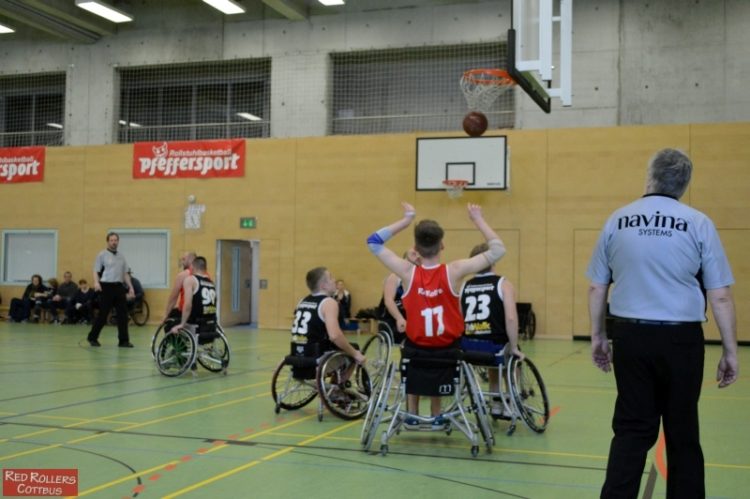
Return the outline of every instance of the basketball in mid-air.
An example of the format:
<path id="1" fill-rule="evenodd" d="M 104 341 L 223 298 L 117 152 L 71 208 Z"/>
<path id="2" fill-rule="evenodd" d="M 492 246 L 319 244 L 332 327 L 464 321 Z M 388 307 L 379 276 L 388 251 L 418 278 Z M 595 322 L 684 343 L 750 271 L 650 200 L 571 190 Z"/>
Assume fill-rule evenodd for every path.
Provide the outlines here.
<path id="1" fill-rule="evenodd" d="M 488 126 L 488 121 L 486 115 L 477 111 L 471 111 L 463 118 L 463 129 L 470 137 L 479 137 L 485 132 Z"/>

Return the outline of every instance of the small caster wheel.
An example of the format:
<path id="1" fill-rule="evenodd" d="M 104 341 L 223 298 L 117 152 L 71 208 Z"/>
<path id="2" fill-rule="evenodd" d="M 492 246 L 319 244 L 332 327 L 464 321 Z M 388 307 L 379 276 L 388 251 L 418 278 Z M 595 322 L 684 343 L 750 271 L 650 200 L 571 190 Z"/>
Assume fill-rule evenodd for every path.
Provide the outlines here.
<path id="1" fill-rule="evenodd" d="M 477 457 L 478 453 L 479 453 L 479 449 L 478 445 L 474 445 L 471 449 L 471 453 L 472 457 Z"/>

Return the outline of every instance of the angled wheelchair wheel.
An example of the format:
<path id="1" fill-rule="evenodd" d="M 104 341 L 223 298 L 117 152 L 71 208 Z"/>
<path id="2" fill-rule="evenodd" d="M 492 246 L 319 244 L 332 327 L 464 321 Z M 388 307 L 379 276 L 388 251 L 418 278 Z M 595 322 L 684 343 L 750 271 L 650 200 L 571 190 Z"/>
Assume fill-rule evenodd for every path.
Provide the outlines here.
<path id="1" fill-rule="evenodd" d="M 316 381 L 323 404 L 335 415 L 346 420 L 356 419 L 363 416 L 367 412 L 371 391 L 371 384 L 369 374 L 366 368 L 355 363 L 353 359 L 343 352 L 339 351 L 333 351 L 325 354 L 320 361 Z"/>
<path id="2" fill-rule="evenodd" d="M 361 441 L 364 451 L 369 450 L 377 432 L 378 427 L 381 423 L 388 406 L 392 385 L 394 381 L 396 369 L 394 363 L 389 363 L 386 368 L 383 377 L 382 383 L 374 389 L 368 406 L 368 410 L 365 416 L 361 434 Z"/>
<path id="3" fill-rule="evenodd" d="M 148 321 L 150 314 L 150 309 L 148 303 L 143 298 L 139 304 L 135 304 L 133 308 L 130 312 L 130 315 L 134 323 L 138 326 L 144 326 Z"/>
<path id="4" fill-rule="evenodd" d="M 529 310 L 528 314 L 527 314 L 525 327 L 523 333 L 524 337 L 528 339 L 533 339 L 535 335 L 536 329 L 536 316 L 534 310 Z"/>
<path id="5" fill-rule="evenodd" d="M 276 405 L 275 412 L 278 413 L 280 409 L 291 410 L 295 410 L 303 407 L 311 402 L 318 394 L 314 378 L 306 379 L 295 377 L 294 367 L 290 364 L 284 358 L 273 373 L 271 390 L 273 399 Z"/>
<path id="6" fill-rule="evenodd" d="M 494 433 L 491 425 L 487 402 L 477 380 L 474 370 L 470 364 L 463 362 L 462 369 L 467 391 L 470 412 L 474 412 L 477 427 L 485 443 L 488 452 L 491 452 L 494 442 Z"/>
<path id="7" fill-rule="evenodd" d="M 156 355 L 156 362 L 158 370 L 165 376 L 173 377 L 181 375 L 186 371 L 195 363 L 196 351 L 196 343 L 192 334 L 185 330 L 180 330 L 179 332 L 165 335 L 159 345 Z"/>
<path id="8" fill-rule="evenodd" d="M 230 350 L 229 345 L 223 333 L 219 330 L 219 334 L 209 342 L 200 345 L 200 339 L 197 351 L 197 360 L 203 367 L 212 372 L 222 372 L 226 373 L 230 358 Z"/>
<path id="9" fill-rule="evenodd" d="M 367 358 L 368 370 L 371 376 L 371 380 L 373 388 L 379 386 L 386 368 L 390 360 L 392 348 L 391 336 L 384 328 L 390 329 L 387 323 L 381 321 L 379 324 L 379 330 L 375 335 L 369 338 L 363 347 L 362 352 Z"/>
<path id="10" fill-rule="evenodd" d="M 161 323 L 154 334 L 151 339 L 151 350 L 152 358 L 156 359 L 157 350 L 166 333 L 173 326 L 167 327 L 167 323 Z"/>
<path id="11" fill-rule="evenodd" d="M 543 380 L 538 370 L 528 357 L 521 360 L 515 357 L 508 364 L 507 376 L 510 381 L 510 388 L 514 403 L 524 423 L 534 432 L 541 433 L 545 431 L 549 418 L 549 401 Z"/>

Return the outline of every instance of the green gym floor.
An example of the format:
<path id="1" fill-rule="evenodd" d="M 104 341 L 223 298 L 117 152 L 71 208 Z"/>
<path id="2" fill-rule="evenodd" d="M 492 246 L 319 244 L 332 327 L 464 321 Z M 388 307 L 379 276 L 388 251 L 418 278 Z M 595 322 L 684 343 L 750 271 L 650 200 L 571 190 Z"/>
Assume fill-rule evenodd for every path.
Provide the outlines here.
<path id="1" fill-rule="evenodd" d="M 88 328 L 83 327 L 0 323 L 2 381 L 0 396 L 0 460 L 3 468 L 78 468 L 79 495 L 100 498 L 236 498 L 461 498 L 509 497 L 526 498 L 596 498 L 603 480 L 610 437 L 610 421 L 615 395 L 613 375 L 598 372 L 590 362 L 588 342 L 539 340 L 524 342 L 522 348 L 536 363 L 546 383 L 553 414 L 545 434 L 534 434 L 521 424 L 512 436 L 505 436 L 506 422 L 495 422 L 497 442 L 493 453 L 471 458 L 469 441 L 459 432 L 445 433 L 403 432 L 391 440 L 388 456 L 362 452 L 359 442 L 361 421 L 343 421 L 326 412 L 322 422 L 317 422 L 315 402 L 298 411 L 275 414 L 270 392 L 271 372 L 288 349 L 288 332 L 228 327 L 232 356 L 227 377 L 200 369 L 195 377 L 166 378 L 157 372 L 148 349 L 153 327 L 130 327 L 134 349 L 116 348 L 116 328 L 107 326 L 101 335 L 102 348 L 90 348 L 84 340 Z M 712 380 L 721 348 L 708 345 L 700 418 L 709 498 L 744 498 L 750 493 L 750 387 L 745 376 L 728 389 L 718 390 Z M 640 498 L 665 497 L 663 439 L 651 452 L 643 477 Z M 740 348 L 741 369 L 750 370 L 750 348 Z"/>

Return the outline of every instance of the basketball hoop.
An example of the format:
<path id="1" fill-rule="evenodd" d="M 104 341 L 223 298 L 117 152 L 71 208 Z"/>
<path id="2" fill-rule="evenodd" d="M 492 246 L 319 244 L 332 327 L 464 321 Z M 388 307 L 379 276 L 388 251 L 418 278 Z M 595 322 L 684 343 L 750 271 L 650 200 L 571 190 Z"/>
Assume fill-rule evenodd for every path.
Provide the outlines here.
<path id="1" fill-rule="evenodd" d="M 461 197 L 464 189 L 469 183 L 467 180 L 447 179 L 443 181 L 443 185 L 444 185 L 449 198 L 454 199 Z"/>
<path id="2" fill-rule="evenodd" d="M 464 72 L 460 80 L 461 89 L 466 99 L 469 109 L 484 112 L 488 111 L 497 98 L 515 85 L 515 82 L 505 70 L 495 69 L 473 69 Z"/>

